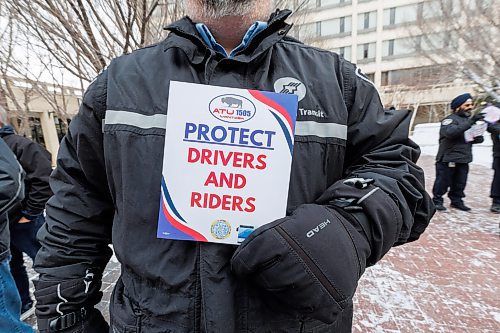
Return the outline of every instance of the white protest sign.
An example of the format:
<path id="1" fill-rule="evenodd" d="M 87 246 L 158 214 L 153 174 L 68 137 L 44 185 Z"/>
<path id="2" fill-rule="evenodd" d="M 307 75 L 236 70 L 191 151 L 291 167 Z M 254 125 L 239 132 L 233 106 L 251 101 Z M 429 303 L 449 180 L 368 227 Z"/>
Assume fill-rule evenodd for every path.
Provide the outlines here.
<path id="1" fill-rule="evenodd" d="M 489 106 L 487 107 L 480 112 L 485 115 L 484 121 L 494 124 L 500 120 L 500 108 L 493 106 Z"/>
<path id="2" fill-rule="evenodd" d="M 474 141 L 474 138 L 483 135 L 487 128 L 487 123 L 483 121 L 479 121 L 470 128 L 464 132 L 464 137 L 466 142 L 470 142 Z"/>
<path id="3" fill-rule="evenodd" d="M 157 238 L 239 244 L 257 227 L 285 216 L 293 148 L 294 130 L 298 101 L 296 95 L 177 82 L 172 81 L 170 87 L 163 164 L 160 207 Z"/>

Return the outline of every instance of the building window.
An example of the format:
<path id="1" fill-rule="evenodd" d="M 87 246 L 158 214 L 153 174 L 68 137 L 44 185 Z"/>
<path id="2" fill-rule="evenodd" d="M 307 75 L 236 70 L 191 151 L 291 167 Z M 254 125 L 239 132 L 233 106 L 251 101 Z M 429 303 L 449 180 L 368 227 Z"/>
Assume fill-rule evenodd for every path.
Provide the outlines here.
<path id="1" fill-rule="evenodd" d="M 336 52 L 347 60 L 351 60 L 352 53 L 351 50 L 352 50 L 351 46 L 346 46 L 334 49 L 333 48 L 333 52 Z"/>
<path id="2" fill-rule="evenodd" d="M 338 5 L 347 3 L 351 3 L 351 0 L 319 0 L 319 7 L 324 7 Z"/>
<path id="3" fill-rule="evenodd" d="M 372 83 L 374 81 L 375 73 L 368 73 L 364 74 Z"/>
<path id="4" fill-rule="evenodd" d="M 394 40 L 389 40 L 388 42 L 387 40 L 387 45 L 385 45 L 384 50 L 387 49 L 387 53 L 383 55 L 391 56 L 394 55 Z"/>
<path id="5" fill-rule="evenodd" d="M 408 86 L 425 85 L 429 85 L 439 83 L 443 83 L 443 84 L 451 82 L 455 77 L 448 73 L 453 70 L 451 65 L 433 65 L 435 66 L 417 67 L 415 68 L 386 71 L 381 73 L 381 86 L 396 85 L 404 85 Z"/>
<path id="6" fill-rule="evenodd" d="M 389 8 L 384 10 L 384 26 L 389 26 L 396 25 L 409 22 L 414 22 L 417 20 L 419 8 L 419 4 L 413 4 L 409 5 L 398 7 Z"/>
<path id="7" fill-rule="evenodd" d="M 358 45 L 358 51 L 357 58 L 358 60 L 373 59 L 375 58 L 375 51 L 376 43 L 368 43 L 364 44 Z"/>
<path id="8" fill-rule="evenodd" d="M 70 121 L 69 118 L 66 124 L 64 124 L 64 121 L 55 116 L 54 117 L 54 121 L 58 137 L 60 143 L 61 141 L 67 132 L 67 129 L 69 125 Z"/>
<path id="9" fill-rule="evenodd" d="M 353 1 L 349 0 L 306 0 L 304 1 L 298 0 L 294 1 L 290 1 L 289 5 L 290 9 L 296 10 L 297 11 L 314 9 L 324 7 L 330 7 L 344 5 L 349 4 Z M 364 0 L 367 1 L 371 1 L 369 0 Z"/>
<path id="10" fill-rule="evenodd" d="M 318 37 L 320 24 L 319 22 L 315 22 L 313 23 L 305 24 L 298 26 L 297 31 L 297 37 L 302 40 L 304 40 Z"/>
<path id="11" fill-rule="evenodd" d="M 333 35 L 346 33 L 351 32 L 352 28 L 352 20 L 351 16 L 346 16 L 348 17 L 343 17 L 324 21 L 320 23 L 321 27 L 320 28 L 320 36 L 329 36 Z"/>
<path id="12" fill-rule="evenodd" d="M 449 48 L 458 49 L 458 42 L 459 38 L 455 32 L 440 32 L 436 33 L 432 33 L 424 35 L 420 37 L 420 49 L 424 51 L 435 51 L 440 50 L 445 48 Z M 477 32 L 478 37 L 480 32 Z"/>
<path id="13" fill-rule="evenodd" d="M 318 1 L 320 0 L 307 0 L 305 1 L 294 1 L 291 9 L 296 10 L 302 10 L 313 9 L 318 7 Z"/>
<path id="14" fill-rule="evenodd" d="M 376 20 L 377 16 L 377 12 L 375 11 L 371 11 L 373 12 L 369 12 L 358 14 L 358 30 L 363 30 L 372 29 L 376 28 L 377 23 Z"/>
<path id="15" fill-rule="evenodd" d="M 42 128 L 40 118 L 30 117 L 29 120 L 31 131 L 32 140 L 40 144 L 45 147 L 45 140 L 44 140 Z"/>
<path id="16" fill-rule="evenodd" d="M 383 72 L 381 72 L 381 86 L 385 86 L 389 85 L 389 72 L 387 71 Z"/>
<path id="17" fill-rule="evenodd" d="M 416 49 L 417 40 L 413 40 L 412 38 L 401 38 L 399 39 L 395 39 L 383 41 L 383 51 L 382 56 L 384 57 L 404 55 L 415 53 Z"/>

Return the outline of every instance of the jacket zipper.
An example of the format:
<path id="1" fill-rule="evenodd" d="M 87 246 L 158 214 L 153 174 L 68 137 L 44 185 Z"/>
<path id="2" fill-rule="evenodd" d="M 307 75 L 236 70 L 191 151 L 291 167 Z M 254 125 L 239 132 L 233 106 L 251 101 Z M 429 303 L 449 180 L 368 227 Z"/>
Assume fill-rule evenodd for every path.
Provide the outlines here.
<path id="1" fill-rule="evenodd" d="M 301 259 L 305 262 L 308 267 L 334 300 L 338 303 L 342 303 L 346 299 L 332 284 L 324 274 L 314 262 L 300 246 L 281 226 L 277 226 L 276 229 L 280 235 L 284 238 L 297 253 Z M 343 308 L 343 306 L 340 307 Z"/>

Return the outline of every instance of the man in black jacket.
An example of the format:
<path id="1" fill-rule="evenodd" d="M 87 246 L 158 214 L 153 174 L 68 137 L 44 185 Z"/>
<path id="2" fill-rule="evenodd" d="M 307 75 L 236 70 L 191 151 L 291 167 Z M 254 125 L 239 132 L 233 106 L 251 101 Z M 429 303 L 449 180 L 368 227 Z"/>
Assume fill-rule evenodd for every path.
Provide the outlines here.
<path id="1" fill-rule="evenodd" d="M 484 141 L 483 136 L 475 137 L 473 141 L 467 141 L 465 137 L 465 132 L 471 128 L 476 122 L 484 118 L 480 113 L 471 117 L 471 112 L 473 108 L 472 96 L 468 93 L 464 93 L 453 99 L 451 103 L 452 114 L 443 119 L 441 123 L 438 153 L 436 157 L 436 175 L 433 190 L 433 201 L 438 211 L 446 211 L 442 196 L 448 192 L 448 196 L 451 202 L 450 207 L 469 212 L 471 208 L 465 205 L 463 201 L 465 188 L 469 169 L 469 163 L 473 160 L 472 151 L 472 144 L 480 143 Z"/>
<path id="2" fill-rule="evenodd" d="M 493 164 L 494 176 L 492 181 L 491 188 L 490 196 L 492 199 L 492 203 L 490 211 L 494 213 L 500 213 L 500 119 L 495 122 L 488 125 L 488 132 L 490 132 L 493 143 Z"/>
<path id="3" fill-rule="evenodd" d="M 80 112 L 73 120 L 60 148 L 57 167 L 50 180 L 55 195 L 47 203 L 47 222 L 38 234 L 42 244 L 34 268 L 41 274 L 36 286 L 38 327 L 43 332 L 108 332 L 108 326 L 94 306 L 99 302 L 102 271 L 111 255 L 110 241 L 123 268 L 110 302 L 111 332 L 350 332 L 352 323 L 352 299 L 359 279 L 367 266 L 375 264 L 392 246 L 416 240 L 426 228 L 434 211 L 433 203 L 425 191 L 423 171 L 415 164 L 420 150 L 408 137 L 409 115 L 403 111 L 384 111 L 376 88 L 355 66 L 333 53 L 308 46 L 286 36 L 291 27 L 285 21 L 291 11 L 276 11 L 266 20 L 273 1 L 241 0 L 189 0 L 186 5 L 189 16 L 169 26 L 170 34 L 164 41 L 114 60 L 86 91 Z M 156 238 L 169 85 L 171 80 L 297 94 L 299 101 L 286 217 L 269 223 L 256 230 L 240 246 Z"/>
<path id="4" fill-rule="evenodd" d="M 22 314 L 34 306 L 29 291 L 29 281 L 26 269 L 24 265 L 23 252 L 34 260 L 40 246 L 36 238 L 36 234 L 45 220 L 43 214 L 46 202 L 52 194 L 49 184 L 49 177 L 52 170 L 50 153 L 40 145 L 22 136 L 15 134 L 14 129 L 8 124 L 6 111 L 0 106 L 0 136 L 14 153 L 26 173 L 25 184 L 25 199 L 9 210 L 11 256 L 10 267 L 22 301 Z"/>
<path id="5" fill-rule="evenodd" d="M 9 235 L 9 226 L 7 211 L 24 197 L 24 172 L 13 154 L 3 140 L 0 137 L 0 332 L 8 332 L 33 333 L 32 329 L 20 320 L 21 301 L 16 289 L 14 280 L 10 272 L 9 261 L 10 254 L 9 249 L 10 238 Z"/>

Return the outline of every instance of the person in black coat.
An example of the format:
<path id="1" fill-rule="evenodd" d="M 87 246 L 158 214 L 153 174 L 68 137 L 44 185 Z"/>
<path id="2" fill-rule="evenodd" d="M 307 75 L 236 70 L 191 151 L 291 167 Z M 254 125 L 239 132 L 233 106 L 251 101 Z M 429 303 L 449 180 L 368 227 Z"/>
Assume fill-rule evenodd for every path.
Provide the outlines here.
<path id="1" fill-rule="evenodd" d="M 483 114 L 478 114 L 471 117 L 471 112 L 473 108 L 472 96 L 468 92 L 454 98 L 451 103 L 451 108 L 454 112 L 442 120 L 440 129 L 439 148 L 436 158 L 436 176 L 433 188 L 433 201 L 438 211 L 445 211 L 443 196 L 447 191 L 451 202 L 450 207 L 465 211 L 469 211 L 472 209 L 464 204 L 463 199 L 465 197 L 464 190 L 466 185 L 469 168 L 469 163 L 472 162 L 472 144 L 481 143 L 485 139 L 481 136 L 475 137 L 473 141 L 468 142 L 465 138 L 464 133 L 468 130 L 478 121 L 484 118 Z"/>
<path id="2" fill-rule="evenodd" d="M 500 123 L 497 119 L 497 122 L 488 125 L 488 130 L 491 134 L 492 139 L 493 143 L 493 163 L 494 175 L 493 180 L 491 186 L 491 192 L 490 196 L 492 199 L 492 205 L 490 211 L 494 213 L 500 213 Z"/>
<path id="3" fill-rule="evenodd" d="M 377 263 L 391 247 L 416 240 L 424 232 L 435 210 L 430 197 L 426 192 L 423 172 L 416 164 L 420 150 L 407 136 L 411 117 L 408 111 L 384 111 L 377 90 L 356 66 L 334 53 L 307 46 L 285 35 L 292 27 L 285 22 L 291 11 L 272 11 L 272 0 L 185 0 L 189 16 L 170 25 L 168 38 L 158 44 L 113 60 L 87 90 L 78 115 L 74 117 L 59 150 L 56 168 L 50 179 L 54 195 L 47 203 L 47 221 L 37 235 L 42 245 L 35 262 L 38 330 L 42 333 L 101 333 L 130 331 L 187 333 L 196 332 L 352 332 L 353 295 L 359 279 L 367 267 Z M 171 99 L 169 88 L 172 81 L 295 94 L 298 103 L 287 205 L 281 219 L 273 220 L 252 232 L 239 247 L 223 244 L 165 239 L 158 237 L 158 218 L 164 216 L 165 196 L 161 193 L 163 154 L 166 134 L 166 117 Z M 102 274 L 111 255 L 110 242 L 122 267 L 110 304 L 110 326 L 95 306 L 101 299 Z M 188 169 L 180 181 L 190 179 Z M 166 157 L 166 166 L 177 164 Z M 237 171 L 236 163 L 227 169 Z"/>
<path id="4" fill-rule="evenodd" d="M 9 147 L 26 173 L 25 184 L 25 198 L 10 209 L 8 213 L 10 232 L 10 251 L 12 256 L 10 267 L 22 301 L 22 314 L 34 306 L 29 291 L 29 279 L 24 265 L 23 252 L 27 254 L 34 260 L 40 246 L 36 238 L 36 234 L 45 220 L 43 213 L 46 203 L 52 194 L 49 184 L 49 176 L 52 171 L 50 154 L 45 148 L 29 139 L 16 134 L 13 128 L 8 124 L 6 111 L 0 107 L 0 136 Z"/>
<path id="5" fill-rule="evenodd" d="M 24 198 L 24 181 L 23 183 L 24 172 L 6 143 L 0 137 L 0 332 L 7 332 L 33 333 L 32 328 L 20 320 L 21 301 L 18 293 L 15 287 L 15 283 L 10 271 L 9 263 L 10 259 L 9 245 L 10 241 L 7 211 Z"/>

